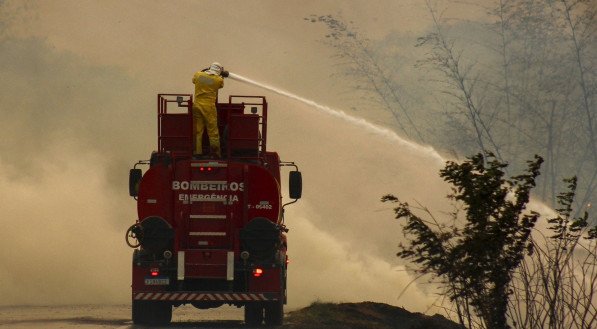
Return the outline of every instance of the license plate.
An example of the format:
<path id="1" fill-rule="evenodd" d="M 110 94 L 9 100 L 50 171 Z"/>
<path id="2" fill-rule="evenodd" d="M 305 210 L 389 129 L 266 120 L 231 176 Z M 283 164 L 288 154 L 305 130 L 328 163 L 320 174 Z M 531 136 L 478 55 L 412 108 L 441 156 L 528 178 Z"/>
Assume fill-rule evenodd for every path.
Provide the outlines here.
<path id="1" fill-rule="evenodd" d="M 170 283 L 169 278 L 145 278 L 145 285 L 169 285 Z"/>

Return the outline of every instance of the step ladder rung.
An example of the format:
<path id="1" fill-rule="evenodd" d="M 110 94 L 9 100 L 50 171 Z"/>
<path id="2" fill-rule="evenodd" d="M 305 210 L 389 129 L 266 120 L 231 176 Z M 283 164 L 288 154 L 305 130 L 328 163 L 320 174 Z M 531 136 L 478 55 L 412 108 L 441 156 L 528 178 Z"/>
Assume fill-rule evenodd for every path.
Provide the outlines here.
<path id="1" fill-rule="evenodd" d="M 189 235 L 192 236 L 226 236 L 226 232 L 189 232 Z"/>
<path id="2" fill-rule="evenodd" d="M 218 220 L 222 219 L 226 219 L 226 215 L 190 215 L 189 218 L 192 219 L 218 219 Z"/>

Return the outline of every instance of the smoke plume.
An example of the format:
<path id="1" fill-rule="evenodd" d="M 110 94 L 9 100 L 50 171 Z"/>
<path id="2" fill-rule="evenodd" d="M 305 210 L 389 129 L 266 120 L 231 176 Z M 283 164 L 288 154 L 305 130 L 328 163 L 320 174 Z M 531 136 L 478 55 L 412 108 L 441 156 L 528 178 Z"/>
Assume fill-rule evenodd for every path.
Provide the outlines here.
<path id="1" fill-rule="evenodd" d="M 0 255 L 0 293 L 3 304 L 129 303 L 131 250 L 124 243 L 124 231 L 136 218 L 134 201 L 126 194 L 128 169 L 138 160 L 148 158 L 156 143 L 155 93 L 162 92 L 191 92 L 191 73 L 217 58 L 223 63 L 234 63 L 232 70 L 269 83 L 300 94 L 328 96 L 329 83 L 314 80 L 308 72 L 324 71 L 330 62 L 322 58 L 303 75 L 292 75 L 305 69 L 289 63 L 301 63 L 305 56 L 321 56 L 319 51 L 305 51 L 301 45 L 307 37 L 292 40 L 287 36 L 304 29 L 302 19 L 311 9 L 301 9 L 305 15 L 279 29 L 280 16 L 247 10 L 256 17 L 238 17 L 238 11 L 222 10 L 222 16 L 207 22 L 180 18 L 186 13 L 200 11 L 197 7 L 161 8 L 143 6 L 140 12 L 109 7 L 88 3 L 69 5 L 60 2 L 36 3 L 8 23 L 12 34 L 0 38 L 0 98 L 3 118 L 0 122 L 0 183 L 2 239 Z M 221 98 L 231 94 L 266 95 L 270 105 L 268 148 L 279 151 L 282 160 L 298 162 L 304 178 L 303 199 L 286 210 L 290 254 L 289 302 L 292 309 L 315 301 L 383 301 L 423 312 L 431 301 L 424 289 L 412 284 L 400 301 L 397 296 L 413 279 L 394 256 L 401 232 L 390 208 L 379 201 L 382 194 L 393 193 L 408 201 L 445 209 L 444 199 L 447 189 L 437 176 L 441 163 L 425 149 L 400 144 L 294 100 L 227 79 Z M 211 34 L 199 39 L 197 30 L 209 28 L 226 31 L 229 40 Z M 262 46 L 247 44 L 247 35 L 262 38 L 271 52 L 262 52 Z M 159 22 L 164 17 L 172 22 L 153 29 L 148 22 Z M 243 44 L 256 52 L 237 52 Z M 297 14 L 285 9 L 282 14 L 291 17 Z"/>

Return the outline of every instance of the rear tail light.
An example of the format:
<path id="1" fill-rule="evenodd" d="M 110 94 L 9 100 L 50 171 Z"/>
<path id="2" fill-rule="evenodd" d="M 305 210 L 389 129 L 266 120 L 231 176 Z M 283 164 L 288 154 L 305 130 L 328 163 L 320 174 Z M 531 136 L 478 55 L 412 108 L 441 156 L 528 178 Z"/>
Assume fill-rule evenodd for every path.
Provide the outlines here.
<path id="1" fill-rule="evenodd" d="M 150 271 L 151 276 L 153 276 L 154 277 L 159 275 L 159 268 L 152 268 Z"/>
<path id="2" fill-rule="evenodd" d="M 255 268 L 254 270 L 253 268 L 253 276 L 257 278 L 262 276 L 263 274 L 263 269 L 259 268 Z"/>

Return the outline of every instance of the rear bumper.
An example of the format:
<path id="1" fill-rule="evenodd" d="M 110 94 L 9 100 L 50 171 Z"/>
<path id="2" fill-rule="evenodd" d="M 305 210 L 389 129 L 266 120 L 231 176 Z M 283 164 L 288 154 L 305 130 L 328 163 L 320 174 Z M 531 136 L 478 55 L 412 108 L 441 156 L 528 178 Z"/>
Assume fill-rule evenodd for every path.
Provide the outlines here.
<path id="1" fill-rule="evenodd" d="M 133 300 L 142 301 L 161 301 L 184 302 L 215 302 L 232 303 L 245 302 L 268 301 L 275 301 L 280 300 L 280 293 L 242 293 L 220 292 L 187 292 L 181 291 L 179 292 L 133 292 L 132 297 Z"/>

